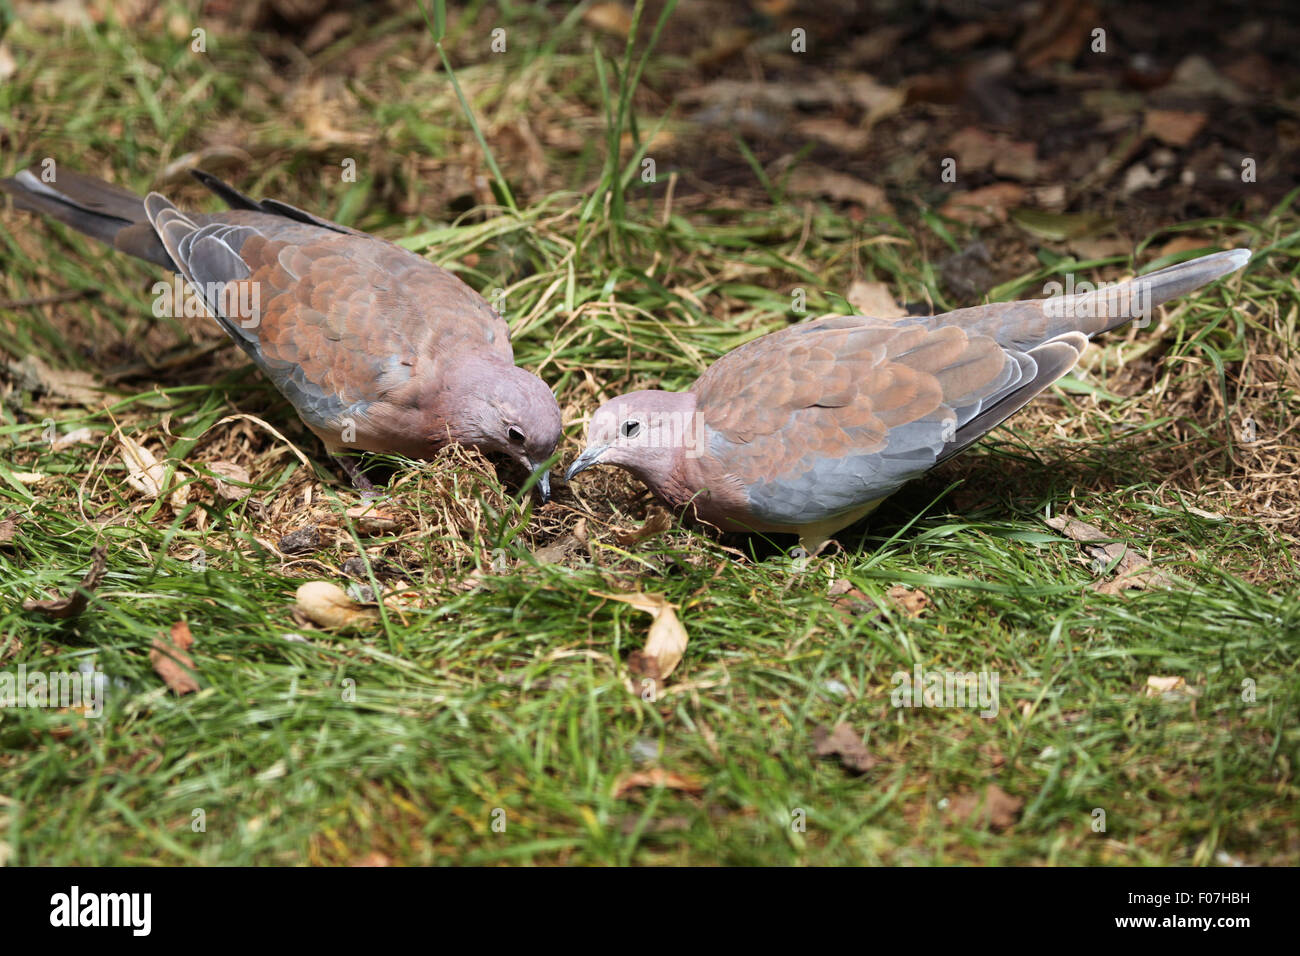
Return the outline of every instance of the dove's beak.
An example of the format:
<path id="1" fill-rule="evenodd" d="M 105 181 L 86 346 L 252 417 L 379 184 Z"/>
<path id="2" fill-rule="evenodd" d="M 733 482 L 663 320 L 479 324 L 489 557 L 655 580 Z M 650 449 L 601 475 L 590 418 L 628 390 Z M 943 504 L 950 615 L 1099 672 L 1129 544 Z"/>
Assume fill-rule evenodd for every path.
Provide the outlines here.
<path id="1" fill-rule="evenodd" d="M 529 458 L 523 457 L 521 462 L 531 475 L 538 476 L 535 486 L 539 493 L 542 504 L 549 502 L 551 492 L 550 479 L 550 471 L 546 462 L 539 466 L 534 466 Z"/>
<path id="2" fill-rule="evenodd" d="M 587 447 L 571 464 L 565 473 L 565 480 L 569 481 L 577 474 L 599 463 L 599 459 L 608 449 L 610 445 L 601 445 Z"/>

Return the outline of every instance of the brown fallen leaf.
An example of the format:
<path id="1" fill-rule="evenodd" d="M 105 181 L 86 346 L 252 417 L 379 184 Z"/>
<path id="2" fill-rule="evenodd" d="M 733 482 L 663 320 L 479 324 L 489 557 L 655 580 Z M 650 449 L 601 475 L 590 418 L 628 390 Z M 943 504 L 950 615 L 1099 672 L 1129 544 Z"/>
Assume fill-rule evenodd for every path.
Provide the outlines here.
<path id="1" fill-rule="evenodd" d="M 617 543 L 621 546 L 625 547 L 633 545 L 668 531 L 672 525 L 672 516 L 663 508 L 652 505 L 648 511 L 646 519 L 640 528 L 632 529 L 614 529 L 612 533 Z"/>
<path id="2" fill-rule="evenodd" d="M 886 283 L 877 281 L 854 280 L 845 296 L 846 300 L 862 315 L 874 318 L 892 319 L 904 316 L 908 313 L 896 303 Z"/>
<path id="3" fill-rule="evenodd" d="M 349 865 L 353 867 L 390 867 L 393 865 L 391 859 L 386 855 L 378 851 L 372 851 L 364 856 L 353 860 Z"/>
<path id="4" fill-rule="evenodd" d="M 91 566 L 74 592 L 66 597 L 47 600 L 28 600 L 23 603 L 23 610 L 37 612 L 56 619 L 70 619 L 79 616 L 87 606 L 91 595 L 100 583 L 105 572 L 107 548 L 103 546 L 96 546 L 91 553 Z"/>
<path id="5" fill-rule="evenodd" d="M 887 597 L 909 617 L 914 618 L 918 617 L 930 606 L 931 602 L 927 594 L 919 589 L 910 589 L 900 585 L 896 585 L 887 592 Z"/>
<path id="6" fill-rule="evenodd" d="M 832 606 L 848 621 L 864 615 L 870 615 L 877 618 L 883 616 L 883 609 L 863 592 L 855 587 L 846 578 L 833 581 L 828 591 Z"/>
<path id="7" fill-rule="evenodd" d="M 814 728 L 813 737 L 816 755 L 823 757 L 837 755 L 843 767 L 858 773 L 863 773 L 870 770 L 879 763 L 879 759 L 871 753 L 861 740 L 859 735 L 849 723 L 841 722 L 831 730 L 822 725 Z"/>
<path id="8" fill-rule="evenodd" d="M 6 546 L 12 542 L 17 535 L 19 526 L 23 521 L 22 516 L 14 516 L 0 521 L 0 547 Z"/>
<path id="9" fill-rule="evenodd" d="M 117 428 L 113 433 L 119 444 L 122 459 L 127 468 L 126 482 L 133 488 L 151 498 L 157 498 L 162 494 L 167 471 L 165 463 L 161 461 L 146 447 Z M 171 492 L 169 503 L 177 510 L 182 509 L 188 501 L 188 486 L 180 485 Z"/>
<path id="10" fill-rule="evenodd" d="M 34 354 L 30 354 L 21 361 L 9 363 L 8 370 L 16 385 L 20 388 L 44 394 L 64 404 L 95 408 L 102 405 L 105 395 L 102 384 L 91 374 L 83 371 L 66 369 L 54 369 Z"/>
<path id="11" fill-rule="evenodd" d="M 532 552 L 533 557 L 539 564 L 562 564 L 568 556 L 578 551 L 582 546 L 578 538 L 573 533 L 568 533 L 549 544 Z"/>
<path id="12" fill-rule="evenodd" d="M 1158 697 L 1170 700 L 1177 700 L 1198 697 L 1200 692 L 1195 688 L 1189 687 L 1182 676 L 1156 676 L 1148 676 L 1144 691 L 1146 697 Z"/>
<path id="13" fill-rule="evenodd" d="M 870 134 L 868 130 L 833 117 L 817 117 L 800 120 L 795 126 L 796 131 L 805 136 L 817 139 L 843 152 L 856 153 L 865 149 L 870 139 Z"/>
<path id="14" fill-rule="evenodd" d="M 1003 830 L 1013 825 L 1017 821 L 1024 802 L 1023 798 L 1010 796 L 996 784 L 989 783 L 982 794 L 968 793 L 952 797 L 945 813 L 952 823 L 970 822 L 977 827 L 990 827 L 995 830 Z"/>
<path id="15" fill-rule="evenodd" d="M 591 6 L 582 15 L 583 22 L 597 30 L 624 39 L 629 35 L 632 25 L 632 15 L 626 6 L 617 2 L 601 2 Z"/>
<path id="16" fill-rule="evenodd" d="M 1032 181 L 1039 176 L 1039 165 L 1037 155 L 1037 144 L 1032 142 L 1024 142 L 1004 139 L 993 161 L 993 171 L 995 175 L 1022 181 Z"/>
<path id="17" fill-rule="evenodd" d="M 1087 43 L 1098 20 L 1097 8 L 1087 0 L 1082 2 L 1060 3 L 1048 6 L 1040 16 L 1031 21 L 1016 44 L 1016 55 L 1024 69 L 1033 71 L 1054 61 L 1074 62 Z"/>
<path id="18" fill-rule="evenodd" d="M 355 506 L 347 509 L 346 516 L 354 521 L 361 532 L 368 534 L 386 534 L 397 530 L 405 523 L 405 514 L 392 508 L 379 508 L 372 503 Z"/>
<path id="19" fill-rule="evenodd" d="M 204 464 L 216 476 L 215 483 L 216 494 L 225 500 L 236 501 L 248 496 L 252 491 L 248 488 L 239 486 L 251 484 L 251 477 L 247 468 L 234 462 L 224 461 L 215 461 Z"/>
<path id="20" fill-rule="evenodd" d="M 155 671 L 169 688 L 179 695 L 195 692 L 199 686 L 193 674 L 195 667 L 192 659 L 187 652 L 193 644 L 193 637 L 187 622 L 180 620 L 171 625 L 169 640 L 160 635 L 155 636 L 150 654 L 150 661 Z"/>
<path id="21" fill-rule="evenodd" d="M 794 170 L 787 181 L 787 187 L 791 195 L 799 197 L 825 197 L 835 201 L 856 204 L 871 212 L 891 213 L 892 209 L 882 188 L 851 176 L 824 167 L 803 165 Z"/>
<path id="22" fill-rule="evenodd" d="M 1198 111 L 1190 111 L 1155 109 L 1148 109 L 1144 115 L 1143 133 L 1152 137 L 1169 146 L 1182 147 L 1188 146 L 1205 125 L 1207 120 L 1206 114 Z"/>
<path id="23" fill-rule="evenodd" d="M 352 600 L 342 588 L 328 581 L 314 581 L 301 584 L 296 593 L 296 608 L 306 619 L 320 627 L 330 629 L 341 629 L 363 625 L 378 620 L 378 609 L 366 607 Z"/>
<path id="24" fill-rule="evenodd" d="M 988 169 L 996 158 L 1002 143 L 1001 138 L 980 127 L 968 126 L 959 131 L 950 138 L 945 147 L 945 153 L 950 154 L 956 159 L 958 175 L 966 175 Z"/>
<path id="25" fill-rule="evenodd" d="M 688 633 L 675 614 L 675 606 L 668 602 L 663 594 L 646 592 L 614 594 L 591 591 L 595 596 L 628 604 L 651 615 L 652 621 L 647 642 L 643 650 L 629 656 L 629 667 L 634 674 L 649 678 L 657 683 L 664 680 L 673 672 L 680 662 L 688 643 Z"/>
<path id="26" fill-rule="evenodd" d="M 1148 559 L 1133 548 L 1121 542 L 1111 541 L 1111 537 L 1092 525 L 1073 518 L 1058 515 L 1045 520 L 1048 525 L 1079 544 L 1089 560 L 1084 560 L 1097 574 L 1118 560 L 1115 570 L 1116 577 L 1108 581 L 1095 581 L 1091 588 L 1099 593 L 1116 594 L 1131 589 L 1145 589 L 1171 586 L 1174 581 L 1166 574 L 1153 567 Z"/>
<path id="27" fill-rule="evenodd" d="M 1178 253 L 1206 249 L 1214 246 L 1214 241 L 1192 235 L 1183 234 L 1175 237 L 1161 246 L 1156 256 L 1160 258 Z"/>
<path id="28" fill-rule="evenodd" d="M 617 799 L 622 797 L 632 790 L 654 788 L 660 787 L 695 794 L 703 792 L 704 782 L 695 776 L 665 770 L 659 766 L 645 770 L 630 772 L 623 775 L 615 782 L 612 796 Z"/>
<path id="29" fill-rule="evenodd" d="M 955 194 L 939 209 L 942 216 L 970 225 L 988 226 L 1007 221 L 1009 209 L 1022 203 L 1026 195 L 1026 188 L 1014 183 L 999 182 L 979 189 Z"/>

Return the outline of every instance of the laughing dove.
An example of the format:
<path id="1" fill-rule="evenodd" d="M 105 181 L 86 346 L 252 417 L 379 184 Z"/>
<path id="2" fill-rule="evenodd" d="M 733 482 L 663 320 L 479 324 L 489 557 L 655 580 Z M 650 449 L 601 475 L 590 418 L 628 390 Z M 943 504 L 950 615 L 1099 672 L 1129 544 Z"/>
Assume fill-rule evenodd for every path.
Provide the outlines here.
<path id="1" fill-rule="evenodd" d="M 394 244 L 320 218 L 276 200 L 254 201 L 208 174 L 195 171 L 194 176 L 232 208 L 219 214 L 183 213 L 157 192 L 142 199 L 113 185 L 61 169 L 49 184 L 25 170 L 0 184 L 22 208 L 44 213 L 120 250 L 183 275 L 209 311 L 284 396 L 333 455 L 352 450 L 428 458 L 450 441 L 507 455 L 531 471 L 543 468 L 561 436 L 561 415 L 552 391 L 537 377 L 515 365 L 507 324 L 481 297 L 452 274 Z M 543 471 L 538 483 L 544 501 L 549 492 L 549 474 Z M 355 479 L 359 474 L 340 458 Z"/>
<path id="2" fill-rule="evenodd" d="M 863 517 L 904 484 L 961 451 L 1009 417 L 1072 368 L 1092 336 L 1149 314 L 1153 307 L 1243 267 L 1251 253 L 1235 249 L 1192 260 L 1119 285 L 1073 295 L 968 308 L 936 316 L 888 320 L 859 316 L 827 316 L 763 336 L 719 358 L 686 392 L 636 391 L 604 403 L 590 419 L 587 446 L 568 469 L 567 479 L 596 464 L 611 464 L 629 471 L 672 507 L 690 506 L 699 517 L 724 529 L 798 534 L 806 553 L 816 554 L 831 535 Z"/>

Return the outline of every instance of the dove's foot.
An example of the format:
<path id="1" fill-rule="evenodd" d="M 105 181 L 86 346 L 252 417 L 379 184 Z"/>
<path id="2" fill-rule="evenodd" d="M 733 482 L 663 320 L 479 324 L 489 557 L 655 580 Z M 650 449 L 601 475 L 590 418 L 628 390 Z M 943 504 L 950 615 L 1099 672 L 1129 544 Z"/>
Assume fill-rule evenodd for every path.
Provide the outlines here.
<path id="1" fill-rule="evenodd" d="M 363 499 L 373 499 L 382 497 L 383 492 L 361 470 L 355 459 L 347 456 L 339 456 L 331 455 L 332 460 L 336 462 L 352 482 L 354 487 L 360 492 Z"/>

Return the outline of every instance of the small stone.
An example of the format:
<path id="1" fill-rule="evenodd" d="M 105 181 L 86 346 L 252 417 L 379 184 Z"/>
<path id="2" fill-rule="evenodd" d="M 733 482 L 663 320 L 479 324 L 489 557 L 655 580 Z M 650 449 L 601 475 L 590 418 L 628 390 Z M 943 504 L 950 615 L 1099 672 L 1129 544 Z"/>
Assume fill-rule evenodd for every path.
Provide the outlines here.
<path id="1" fill-rule="evenodd" d="M 320 535 L 315 525 L 310 525 L 284 536 L 278 543 L 278 547 L 281 552 L 288 554 L 301 554 L 316 551 L 321 547 Z"/>

